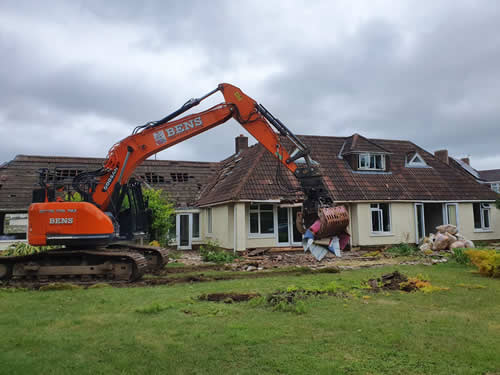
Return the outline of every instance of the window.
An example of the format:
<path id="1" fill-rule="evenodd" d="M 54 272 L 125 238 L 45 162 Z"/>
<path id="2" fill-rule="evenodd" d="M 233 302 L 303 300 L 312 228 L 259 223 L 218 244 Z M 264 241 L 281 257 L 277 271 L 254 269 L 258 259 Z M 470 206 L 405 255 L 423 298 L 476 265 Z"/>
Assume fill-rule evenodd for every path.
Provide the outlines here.
<path id="1" fill-rule="evenodd" d="M 207 211 L 207 232 L 210 234 L 212 234 L 212 208 L 208 208 Z"/>
<path id="2" fill-rule="evenodd" d="M 48 170 L 41 173 L 42 177 L 47 178 L 47 181 L 50 182 L 59 181 L 63 181 L 64 179 L 73 178 L 83 172 L 83 170 L 77 169 L 55 169 L 54 173 L 48 171 Z"/>
<path id="3" fill-rule="evenodd" d="M 173 182 L 188 182 L 188 177 L 189 179 L 188 173 L 172 173 L 170 174 Z"/>
<path id="4" fill-rule="evenodd" d="M 377 154 L 372 154 L 366 153 L 364 154 L 360 154 L 359 157 L 359 169 L 364 170 L 385 170 L 385 155 Z"/>
<path id="5" fill-rule="evenodd" d="M 491 185 L 491 189 L 496 192 L 499 193 L 500 193 L 500 183 L 492 183 Z"/>
<path id="6" fill-rule="evenodd" d="M 200 236 L 199 213 L 193 213 L 192 220 L 192 237 L 195 238 L 199 238 Z"/>
<path id="7" fill-rule="evenodd" d="M 458 227 L 458 207 L 457 203 L 446 203 L 444 206 L 444 224 L 450 224 Z"/>
<path id="8" fill-rule="evenodd" d="M 250 234 L 259 235 L 274 234 L 274 222 L 273 205 L 269 204 L 250 204 L 249 226 L 250 224 L 249 232 Z"/>
<path id="9" fill-rule="evenodd" d="M 489 203 L 473 203 L 474 225 L 475 230 L 490 230 L 490 208 L 491 208 Z"/>
<path id="10" fill-rule="evenodd" d="M 150 184 L 161 184 L 165 183 L 165 179 L 164 176 L 159 175 L 154 172 L 146 172 L 144 176 L 140 176 L 144 179 Z"/>
<path id="11" fill-rule="evenodd" d="M 389 233 L 391 232 L 390 208 L 388 203 L 379 203 L 370 205 L 371 217 L 371 223 L 372 233 L 376 234 Z"/>
<path id="12" fill-rule="evenodd" d="M 413 156 L 408 159 L 407 160 L 406 167 L 427 167 L 427 165 L 422 157 L 417 153 L 416 152 Z"/>

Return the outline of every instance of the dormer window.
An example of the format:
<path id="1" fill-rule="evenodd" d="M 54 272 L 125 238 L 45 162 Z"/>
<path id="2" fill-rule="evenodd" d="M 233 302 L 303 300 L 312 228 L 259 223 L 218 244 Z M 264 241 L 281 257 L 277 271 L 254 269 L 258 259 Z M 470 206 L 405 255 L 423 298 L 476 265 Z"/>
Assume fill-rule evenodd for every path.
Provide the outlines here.
<path id="1" fill-rule="evenodd" d="M 408 155 L 407 158 L 406 167 L 428 167 L 424 160 L 419 154 L 415 152 L 413 155 Z"/>
<path id="2" fill-rule="evenodd" d="M 381 154 L 365 153 L 361 153 L 363 154 L 359 154 L 359 162 L 358 169 L 361 170 L 379 170 L 377 171 L 385 170 L 385 155 Z"/>

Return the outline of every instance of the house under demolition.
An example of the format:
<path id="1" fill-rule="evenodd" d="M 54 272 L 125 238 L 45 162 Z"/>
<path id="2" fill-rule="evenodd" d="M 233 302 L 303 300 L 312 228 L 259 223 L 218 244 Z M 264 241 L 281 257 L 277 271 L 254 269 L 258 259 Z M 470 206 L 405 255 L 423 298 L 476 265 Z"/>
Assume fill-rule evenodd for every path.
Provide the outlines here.
<path id="1" fill-rule="evenodd" d="M 301 140 L 311 148 L 313 160 L 319 161 L 325 185 L 335 202 L 346 206 L 350 217 L 351 246 L 371 246 L 402 243 L 417 243 L 441 224 L 456 224 L 464 236 L 473 240 L 500 240 L 500 211 L 494 206 L 498 195 L 486 185 L 479 182 L 444 150 L 431 154 L 409 141 L 377 139 L 368 139 L 355 133 L 349 137 L 300 136 Z M 154 187 L 164 189 L 176 204 L 176 243 L 179 249 L 188 249 L 210 240 L 216 240 L 224 248 L 239 250 L 262 247 L 288 247 L 301 245 L 301 236 L 295 227 L 295 214 L 300 211 L 303 198 L 296 178 L 259 144 L 249 147 L 247 137 L 236 137 L 235 153 L 219 163 L 147 160 L 137 169 L 135 176 Z M 25 237 L 26 213 L 31 200 L 31 190 L 37 186 L 38 169 L 58 167 L 61 178 L 74 176 L 82 171 L 98 169 L 104 159 L 30 156 L 20 155 L 0 168 L 0 236 L 5 239 Z"/>

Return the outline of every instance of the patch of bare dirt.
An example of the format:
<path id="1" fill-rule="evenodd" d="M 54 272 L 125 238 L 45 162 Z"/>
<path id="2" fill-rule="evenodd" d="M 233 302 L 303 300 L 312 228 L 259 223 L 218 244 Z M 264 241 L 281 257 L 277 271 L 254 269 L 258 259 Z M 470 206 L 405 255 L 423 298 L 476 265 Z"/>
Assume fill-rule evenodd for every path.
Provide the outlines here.
<path id="1" fill-rule="evenodd" d="M 231 303 L 236 302 L 241 302 L 248 301 L 253 298 L 260 297 L 261 295 L 257 293 L 212 293 L 210 294 L 204 294 L 199 296 L 199 300 L 217 302 Z"/>
<path id="2" fill-rule="evenodd" d="M 431 286 L 431 285 L 428 281 L 417 278 L 409 278 L 405 275 L 398 272 L 399 271 L 394 271 L 394 272 L 387 274 L 381 276 L 380 278 L 368 280 L 367 284 L 370 286 L 371 290 L 375 292 L 399 290 L 407 292 L 411 292 L 419 290 L 423 288 Z M 443 288 L 435 288 L 438 289 L 445 289 Z"/>
<path id="3" fill-rule="evenodd" d="M 401 284 L 409 281 L 407 276 L 398 272 L 398 271 L 391 272 L 393 273 L 383 275 L 379 278 L 375 279 L 370 279 L 367 283 L 373 291 L 378 292 L 384 290 L 384 291 L 395 290 L 401 290 Z"/>

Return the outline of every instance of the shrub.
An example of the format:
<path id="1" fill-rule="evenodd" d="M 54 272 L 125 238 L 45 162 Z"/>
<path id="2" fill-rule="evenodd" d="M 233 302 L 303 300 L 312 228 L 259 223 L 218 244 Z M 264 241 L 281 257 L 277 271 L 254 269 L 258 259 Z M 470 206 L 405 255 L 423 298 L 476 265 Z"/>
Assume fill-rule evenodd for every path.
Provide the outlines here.
<path id="1" fill-rule="evenodd" d="M 232 254 L 221 249 L 216 241 L 209 241 L 200 247 L 200 253 L 202 260 L 206 262 L 225 263 L 230 263 L 237 257 Z"/>
<path id="2" fill-rule="evenodd" d="M 481 275 L 492 277 L 500 277 L 500 253 L 494 250 L 468 250 L 464 252 L 469 258 L 471 263 L 477 267 Z"/>
<path id="3" fill-rule="evenodd" d="M 41 252 L 55 248 L 58 246 L 32 246 L 25 242 L 17 242 L 12 244 L 6 249 L 0 255 L 9 256 L 22 256 L 40 253 Z"/>
<path id="4" fill-rule="evenodd" d="M 163 192 L 161 189 L 144 189 L 143 194 L 145 199 L 148 203 L 148 208 L 151 209 L 152 215 L 152 222 L 150 223 L 151 231 L 150 235 L 151 240 L 155 240 L 163 246 L 167 246 L 170 241 L 169 236 L 169 232 L 174 225 L 175 213 L 174 205 Z"/>
<path id="5" fill-rule="evenodd" d="M 417 253 L 418 249 L 416 246 L 408 244 L 409 243 L 401 243 L 399 244 L 391 247 L 384 252 L 386 252 L 392 254 L 396 256 L 404 256 L 413 255 Z"/>
<path id="6" fill-rule="evenodd" d="M 470 264 L 470 260 L 467 254 L 466 253 L 466 249 L 460 248 L 456 248 L 452 250 L 452 259 L 454 259 L 457 263 L 461 264 L 466 265 Z"/>

